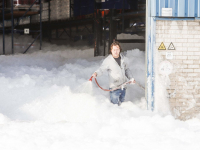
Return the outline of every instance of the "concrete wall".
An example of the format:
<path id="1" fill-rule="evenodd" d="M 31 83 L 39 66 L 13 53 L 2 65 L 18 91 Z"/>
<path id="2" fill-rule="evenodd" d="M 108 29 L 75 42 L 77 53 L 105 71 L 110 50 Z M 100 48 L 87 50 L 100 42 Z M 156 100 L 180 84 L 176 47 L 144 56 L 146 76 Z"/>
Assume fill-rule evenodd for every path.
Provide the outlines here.
<path id="1" fill-rule="evenodd" d="M 168 20 L 156 20 L 156 65 L 156 81 L 160 80 L 164 81 L 162 86 L 164 86 L 166 90 L 166 97 L 169 102 L 171 111 L 175 117 L 179 119 L 184 120 L 191 118 L 197 115 L 200 111 L 200 21 L 178 20 L 174 21 Z M 169 68 L 168 73 L 167 71 L 163 73 L 161 69 L 164 66 L 166 70 L 167 70 L 166 65 L 162 65 L 168 63 L 169 67 L 171 64 L 171 73 Z M 166 52 L 170 52 L 174 55 L 172 59 L 166 59 Z M 165 44 L 166 50 L 158 50 L 162 42 Z M 172 42 L 176 50 L 168 50 L 168 48 L 171 42 Z M 159 93 L 159 85 L 156 84 L 155 93 Z M 155 101 L 160 101 L 159 96 L 155 97 Z"/>

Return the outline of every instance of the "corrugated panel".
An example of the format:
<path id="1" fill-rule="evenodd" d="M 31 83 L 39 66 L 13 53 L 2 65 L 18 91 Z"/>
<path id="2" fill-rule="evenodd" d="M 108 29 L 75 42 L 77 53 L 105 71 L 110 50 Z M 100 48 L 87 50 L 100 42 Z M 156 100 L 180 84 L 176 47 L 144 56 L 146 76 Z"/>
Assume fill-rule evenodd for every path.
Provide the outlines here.
<path id="1" fill-rule="evenodd" d="M 150 9 L 151 10 L 151 16 L 156 16 L 156 0 L 151 0 L 151 3 L 150 4 L 151 4 L 151 9 Z M 150 2 L 150 1 L 149 1 Z"/>
<path id="2" fill-rule="evenodd" d="M 188 0 L 188 17 L 195 17 L 195 0 Z"/>
<path id="3" fill-rule="evenodd" d="M 172 8 L 172 17 L 200 17 L 200 0 L 151 0 L 151 16 L 158 16 L 156 17 L 162 16 L 162 8 Z"/>
<path id="4" fill-rule="evenodd" d="M 165 0 L 158 0 L 159 2 L 159 6 L 158 4 L 159 8 L 159 16 L 163 15 L 162 14 L 162 8 L 165 8 L 165 3 L 166 5 Z"/>
<path id="5" fill-rule="evenodd" d="M 168 8 L 172 8 L 173 12 L 172 11 L 173 16 L 176 16 L 176 12 L 175 9 L 176 11 L 175 5 L 176 7 L 175 2 L 175 0 L 168 0 Z"/>
<path id="6" fill-rule="evenodd" d="M 186 17 L 185 14 L 185 10 L 186 6 L 185 1 L 187 0 L 175 0 L 178 1 L 176 4 L 175 8 L 177 9 L 177 16 L 174 17 Z"/>
<path id="7" fill-rule="evenodd" d="M 198 5 L 196 5 L 197 9 L 196 8 L 197 12 L 196 10 L 197 14 L 197 17 L 200 17 L 200 0 L 198 0 Z"/>

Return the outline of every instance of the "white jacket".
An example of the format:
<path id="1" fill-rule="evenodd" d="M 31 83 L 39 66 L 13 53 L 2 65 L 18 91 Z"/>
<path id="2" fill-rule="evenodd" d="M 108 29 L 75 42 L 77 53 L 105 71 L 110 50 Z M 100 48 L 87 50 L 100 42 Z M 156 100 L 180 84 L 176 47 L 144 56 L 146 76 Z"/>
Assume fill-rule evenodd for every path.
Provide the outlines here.
<path id="1" fill-rule="evenodd" d="M 125 82 L 127 82 L 127 78 L 129 79 L 133 78 L 130 70 L 127 65 L 127 61 L 125 57 L 126 56 L 124 56 L 120 54 L 121 58 L 121 68 L 118 64 L 111 54 L 107 56 L 101 65 L 99 69 L 95 71 L 97 73 L 97 77 L 102 75 L 104 71 L 106 71 L 107 69 L 109 76 L 109 87 L 111 88 L 115 88 L 124 83 Z"/>

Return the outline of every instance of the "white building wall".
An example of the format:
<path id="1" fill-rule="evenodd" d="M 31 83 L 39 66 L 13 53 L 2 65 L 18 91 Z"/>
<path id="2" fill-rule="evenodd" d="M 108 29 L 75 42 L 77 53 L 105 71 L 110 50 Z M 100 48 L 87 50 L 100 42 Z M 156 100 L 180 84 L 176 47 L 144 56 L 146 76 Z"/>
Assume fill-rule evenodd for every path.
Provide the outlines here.
<path id="1" fill-rule="evenodd" d="M 167 100 L 169 101 L 170 109 L 172 113 L 175 117 L 179 119 L 184 120 L 191 118 L 199 114 L 200 110 L 200 21 L 192 21 L 184 20 L 186 21 L 181 20 L 173 21 L 169 20 L 165 21 L 161 20 L 157 20 L 156 23 L 156 70 L 155 68 L 156 74 L 156 82 L 162 78 L 163 84 L 166 90 Z M 171 63 L 173 68 L 171 74 L 161 74 L 161 62 L 165 61 L 165 60 Z M 160 97 L 158 96 L 160 91 L 160 85 L 156 84 L 155 89 L 155 102 L 161 101 Z M 166 52 L 173 52 L 173 59 L 166 59 Z M 158 50 L 158 49 L 162 42 L 165 44 L 166 50 Z M 172 42 L 176 50 L 168 50 L 168 48 L 171 42 Z"/>

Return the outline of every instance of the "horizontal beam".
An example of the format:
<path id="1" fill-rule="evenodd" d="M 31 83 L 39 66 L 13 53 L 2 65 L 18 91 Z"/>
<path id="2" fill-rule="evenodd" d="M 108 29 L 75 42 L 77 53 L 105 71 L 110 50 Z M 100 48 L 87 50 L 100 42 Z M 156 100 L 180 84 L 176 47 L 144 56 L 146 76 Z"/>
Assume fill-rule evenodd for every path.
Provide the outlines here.
<path id="1" fill-rule="evenodd" d="M 118 41 L 120 43 L 145 43 L 145 39 L 116 39 L 116 41 Z"/>
<path id="2" fill-rule="evenodd" d="M 13 14 L 14 18 L 19 18 L 23 16 L 24 15 L 26 11 L 13 11 Z M 39 11 L 31 11 L 27 12 L 28 13 L 24 16 L 30 16 L 34 15 L 39 14 Z M 5 20 L 11 20 L 12 15 L 10 11 L 8 11 L 5 15 Z M 2 14 L 0 11 L 0 20 L 2 20 Z"/>
<path id="3" fill-rule="evenodd" d="M 120 14 L 114 16 L 113 19 L 122 18 L 124 15 L 125 18 L 136 17 L 141 16 L 145 16 L 146 11 L 145 13 L 145 11 L 138 11 L 134 12 L 127 12 Z"/>
<path id="4" fill-rule="evenodd" d="M 195 20 L 196 19 L 197 21 L 197 18 L 191 17 L 152 17 L 156 19 L 154 20 L 167 20 L 171 21 L 180 20 Z"/>

